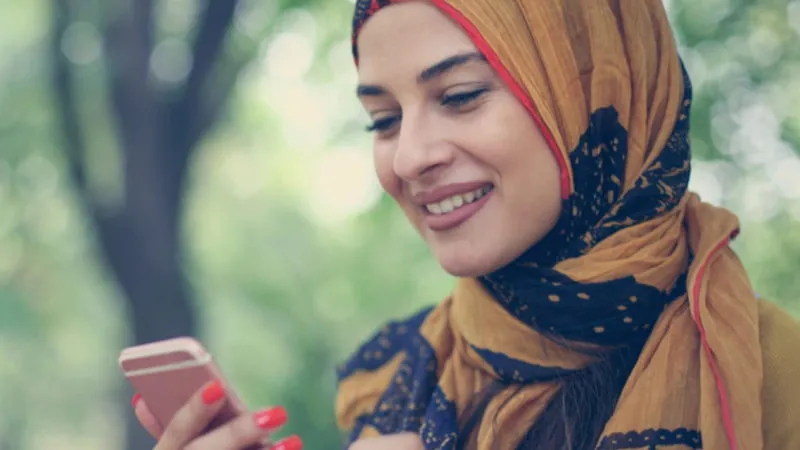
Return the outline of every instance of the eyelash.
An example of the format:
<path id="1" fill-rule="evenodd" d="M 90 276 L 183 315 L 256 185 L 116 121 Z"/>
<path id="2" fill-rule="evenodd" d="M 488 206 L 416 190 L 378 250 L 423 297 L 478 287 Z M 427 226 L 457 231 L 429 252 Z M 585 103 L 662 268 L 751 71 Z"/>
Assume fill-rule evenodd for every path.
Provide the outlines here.
<path id="1" fill-rule="evenodd" d="M 441 97 L 440 104 L 448 108 L 457 109 L 467 105 L 481 96 L 488 91 L 488 88 L 482 88 L 471 91 L 458 93 L 450 95 L 445 95 Z M 365 129 L 369 132 L 384 132 L 391 128 L 396 122 L 400 120 L 401 116 L 392 116 L 376 120 Z"/>
<path id="2" fill-rule="evenodd" d="M 482 88 L 471 91 L 457 93 L 450 95 L 444 95 L 441 100 L 441 105 L 451 108 L 457 108 L 468 104 L 478 98 L 488 90 L 487 88 Z"/>
<path id="3" fill-rule="evenodd" d="M 379 132 L 388 130 L 400 118 L 396 116 L 391 116 L 393 117 L 389 117 L 376 120 L 370 125 L 366 129 L 367 132 L 372 132 L 379 131 Z"/>

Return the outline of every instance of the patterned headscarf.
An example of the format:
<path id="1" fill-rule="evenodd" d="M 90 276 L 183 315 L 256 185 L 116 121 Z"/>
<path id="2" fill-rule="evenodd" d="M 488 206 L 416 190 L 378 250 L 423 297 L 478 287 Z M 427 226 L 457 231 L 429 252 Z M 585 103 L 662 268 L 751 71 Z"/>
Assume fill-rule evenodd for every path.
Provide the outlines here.
<path id="1" fill-rule="evenodd" d="M 478 431 L 479 449 L 514 449 L 560 387 L 559 379 L 596 361 L 589 351 L 571 351 L 542 337 L 543 332 L 600 353 L 615 346 L 648 339 L 597 448 L 637 448 L 656 444 L 710 449 L 761 449 L 761 358 L 758 335 L 757 304 L 743 268 L 727 244 L 738 231 L 738 219 L 728 211 L 705 204 L 687 190 L 690 167 L 689 122 L 692 86 L 679 58 L 661 0 L 431 0 L 433 4 L 459 24 L 537 123 L 561 167 L 562 216 L 551 233 L 510 265 L 477 280 L 461 279 L 454 293 L 435 308 L 385 328 L 342 368 L 337 414 L 343 427 L 352 430 L 352 438 L 403 431 L 420 432 L 427 449 L 453 449 L 459 432 L 457 418 L 471 398 L 493 379 L 510 386 L 491 401 Z M 353 26 L 353 56 L 358 61 L 357 33 L 372 14 L 393 2 L 386 0 L 358 0 Z"/>

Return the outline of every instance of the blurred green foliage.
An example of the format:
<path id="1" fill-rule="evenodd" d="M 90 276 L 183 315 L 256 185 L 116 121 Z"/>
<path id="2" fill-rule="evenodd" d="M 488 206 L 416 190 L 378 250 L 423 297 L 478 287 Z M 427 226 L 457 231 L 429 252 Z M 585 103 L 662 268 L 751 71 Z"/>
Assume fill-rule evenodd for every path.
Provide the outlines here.
<path id="1" fill-rule="evenodd" d="M 184 264 L 196 292 L 202 336 L 249 405 L 285 404 L 292 415 L 286 433 L 301 433 L 309 449 L 334 448 L 340 439 L 333 420 L 334 366 L 382 322 L 440 300 L 452 285 L 394 206 L 378 192 L 371 170 L 369 137 L 360 131 L 365 120 L 352 93 L 356 75 L 349 54 L 350 0 L 326 0 L 281 12 L 261 1 L 244 2 L 227 55 L 245 51 L 247 63 L 220 126 L 204 140 L 191 168 L 183 237 L 189 251 Z M 97 245 L 68 178 L 49 85 L 47 38 L 51 10 L 48 2 L 36 0 L 0 4 L 0 356 L 0 450 L 123 449 L 123 410 L 117 393 L 123 382 L 116 366 L 117 352 L 129 342 L 128 313 L 118 288 L 98 256 Z M 697 92 L 693 118 L 696 164 L 693 185 L 707 200 L 733 208 L 743 220 L 743 232 L 736 245 L 759 294 L 799 313 L 800 280 L 795 274 L 800 265 L 800 169 L 796 150 L 800 139 L 800 1 L 674 0 L 668 3 Z M 93 129 L 90 150 L 93 190 L 114 198 L 116 163 L 108 148 L 114 144 L 105 96 L 95 14 L 86 13 L 65 45 L 80 80 L 81 112 Z M 193 0 L 158 2 L 159 40 L 175 39 L 192 27 Z M 154 76 L 179 77 L 181 69 L 168 61 Z"/>

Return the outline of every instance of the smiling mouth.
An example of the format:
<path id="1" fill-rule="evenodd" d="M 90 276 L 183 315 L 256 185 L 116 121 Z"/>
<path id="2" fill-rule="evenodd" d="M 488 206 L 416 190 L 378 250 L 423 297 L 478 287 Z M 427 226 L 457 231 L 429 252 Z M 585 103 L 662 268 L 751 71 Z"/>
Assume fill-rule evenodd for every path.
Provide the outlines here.
<path id="1" fill-rule="evenodd" d="M 424 208 L 430 215 L 442 215 L 450 213 L 456 210 L 479 200 L 493 190 L 494 186 L 490 184 L 466 193 L 454 195 L 441 201 L 434 203 L 426 204 Z"/>

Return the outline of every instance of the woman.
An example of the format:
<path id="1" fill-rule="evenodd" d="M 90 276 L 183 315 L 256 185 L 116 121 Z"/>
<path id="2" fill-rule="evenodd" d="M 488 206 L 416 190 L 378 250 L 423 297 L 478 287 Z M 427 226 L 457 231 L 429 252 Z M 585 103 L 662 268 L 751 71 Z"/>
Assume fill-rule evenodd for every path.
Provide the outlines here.
<path id="1" fill-rule="evenodd" d="M 342 369 L 336 416 L 358 448 L 377 448 L 418 435 L 426 449 L 632 449 L 637 448 L 800 449 L 800 433 L 791 412 L 800 405 L 800 394 L 791 380 L 800 374 L 800 357 L 793 350 L 800 342 L 800 327 L 782 311 L 756 298 L 742 266 L 727 245 L 738 231 L 738 221 L 732 213 L 706 204 L 686 190 L 690 168 L 688 125 L 692 89 L 680 61 L 661 0 L 444 0 L 391 2 L 359 1 L 354 24 L 354 49 L 360 80 L 359 97 L 374 121 L 376 167 L 382 186 L 398 203 L 447 271 L 461 278 L 453 294 L 436 307 L 390 325 L 365 344 Z"/>
<path id="2" fill-rule="evenodd" d="M 677 449 L 800 450 L 800 436 L 792 416 L 800 396 L 792 381 L 800 374 L 800 326 L 779 309 L 755 297 L 744 270 L 727 244 L 738 231 L 737 217 L 686 192 L 689 170 L 688 118 L 692 88 L 679 60 L 661 0 L 358 0 L 354 25 L 354 51 L 359 73 L 358 97 L 373 120 L 375 165 L 382 187 L 395 199 L 446 271 L 460 278 L 452 295 L 435 307 L 384 327 L 342 366 L 336 414 L 354 449 Z M 239 449 L 263 439 L 280 420 L 262 430 L 250 416 L 204 436 L 196 437 L 213 412 L 199 393 L 163 435 L 157 450 Z M 155 436 L 161 434 L 139 401 L 136 413 Z"/>

